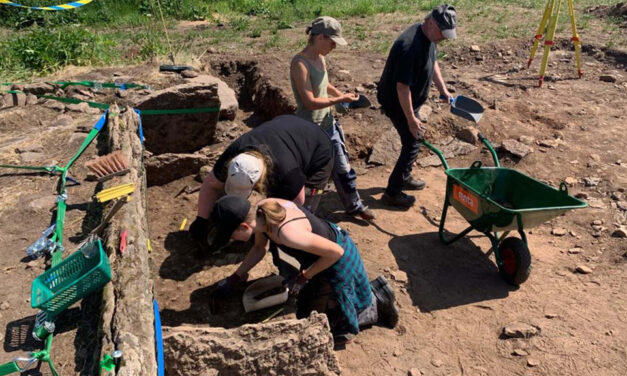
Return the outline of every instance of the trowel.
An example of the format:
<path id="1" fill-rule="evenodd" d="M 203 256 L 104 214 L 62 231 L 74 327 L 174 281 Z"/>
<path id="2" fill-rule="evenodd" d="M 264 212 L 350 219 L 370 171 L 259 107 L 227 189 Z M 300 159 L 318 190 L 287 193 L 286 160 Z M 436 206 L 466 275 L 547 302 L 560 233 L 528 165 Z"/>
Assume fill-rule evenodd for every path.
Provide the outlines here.
<path id="1" fill-rule="evenodd" d="M 449 99 L 451 112 L 453 114 L 476 123 L 480 120 L 484 112 L 484 110 L 481 104 L 475 100 L 461 95 L 457 96 Z M 445 96 L 441 94 L 440 99 L 446 100 Z"/>

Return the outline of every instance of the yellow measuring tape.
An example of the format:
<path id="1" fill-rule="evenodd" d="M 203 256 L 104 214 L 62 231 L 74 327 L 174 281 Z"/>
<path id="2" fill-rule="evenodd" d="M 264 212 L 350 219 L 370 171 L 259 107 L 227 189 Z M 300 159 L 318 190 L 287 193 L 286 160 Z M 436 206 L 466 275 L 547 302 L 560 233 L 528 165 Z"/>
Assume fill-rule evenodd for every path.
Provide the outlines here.
<path id="1" fill-rule="evenodd" d="M 89 3 L 94 0 L 78 0 L 64 4 L 56 5 L 52 6 L 42 7 L 27 6 L 16 3 L 6 0 L 0 0 L 0 5 L 4 4 L 5 5 L 17 7 L 34 9 L 39 10 L 45 10 L 52 11 L 72 9 L 80 7 Z"/>

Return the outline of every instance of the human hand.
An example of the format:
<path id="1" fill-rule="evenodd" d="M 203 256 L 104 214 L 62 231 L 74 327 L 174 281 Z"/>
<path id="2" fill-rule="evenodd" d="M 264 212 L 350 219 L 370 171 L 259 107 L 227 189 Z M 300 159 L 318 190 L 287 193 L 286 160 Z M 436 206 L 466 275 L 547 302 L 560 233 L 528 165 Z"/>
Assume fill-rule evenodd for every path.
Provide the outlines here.
<path id="1" fill-rule="evenodd" d="M 408 126 L 409 130 L 413 137 L 419 140 L 423 139 L 425 130 L 425 128 L 418 118 L 414 117 L 408 121 Z"/>
<path id="2" fill-rule="evenodd" d="M 243 282 L 247 279 L 247 275 L 243 278 L 238 275 L 236 272 L 231 275 L 221 280 L 216 283 L 216 289 L 211 293 L 210 298 L 210 311 L 214 314 L 218 312 L 219 302 L 231 296 L 238 285 Z"/>
<path id="3" fill-rule="evenodd" d="M 345 93 L 347 94 L 343 94 L 340 98 L 341 98 L 341 102 L 346 103 L 354 102 L 358 100 L 359 99 L 359 95 L 352 93 Z"/>
<path id="4" fill-rule="evenodd" d="M 291 277 L 284 281 L 284 285 L 286 285 L 289 291 L 289 299 L 295 299 L 299 294 L 302 289 L 306 284 L 310 280 L 304 275 L 304 271 L 301 272 Z"/>
<path id="5" fill-rule="evenodd" d="M 452 102 L 453 98 L 452 94 L 446 89 L 445 88 L 444 92 L 440 93 L 440 98 L 442 102 L 449 104 Z"/>

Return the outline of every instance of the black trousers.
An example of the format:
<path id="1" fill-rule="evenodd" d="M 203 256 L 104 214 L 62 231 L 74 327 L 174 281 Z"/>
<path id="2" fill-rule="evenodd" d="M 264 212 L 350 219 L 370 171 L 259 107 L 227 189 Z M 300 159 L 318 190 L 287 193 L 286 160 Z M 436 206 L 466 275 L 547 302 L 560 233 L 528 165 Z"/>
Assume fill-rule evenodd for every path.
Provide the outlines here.
<path id="1" fill-rule="evenodd" d="M 400 154 L 395 166 L 388 180 L 388 184 L 385 191 L 388 195 L 393 196 L 399 194 L 402 190 L 403 185 L 406 180 L 410 179 L 413 165 L 419 153 L 420 145 L 422 140 L 418 140 L 410 133 L 407 121 L 403 113 L 398 114 L 384 111 L 392 122 L 400 137 L 402 146 Z M 414 110 L 415 113 L 417 117 L 418 110 Z"/>

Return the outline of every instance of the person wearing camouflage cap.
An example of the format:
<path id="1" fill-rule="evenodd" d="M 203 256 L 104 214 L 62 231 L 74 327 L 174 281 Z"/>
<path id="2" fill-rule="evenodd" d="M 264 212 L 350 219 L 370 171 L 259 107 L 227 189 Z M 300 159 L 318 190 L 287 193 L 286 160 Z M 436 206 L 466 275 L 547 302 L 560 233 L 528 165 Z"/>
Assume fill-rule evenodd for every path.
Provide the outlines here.
<path id="1" fill-rule="evenodd" d="M 418 117 L 419 108 L 427 101 L 431 82 L 435 84 L 440 94 L 447 103 L 452 96 L 447 89 L 437 61 L 437 44 L 443 40 L 456 38 L 457 13 L 453 6 L 445 4 L 433 9 L 422 23 L 413 24 L 398 37 L 391 49 L 378 85 L 378 99 L 385 114 L 389 117 L 401 138 L 402 148 L 396 164 L 389 178 L 387 187 L 382 197 L 383 204 L 399 207 L 408 208 L 414 205 L 415 198 L 404 193 L 403 190 L 419 190 L 425 187 L 425 182 L 413 178 L 411 174 L 413 164 L 416 159 L 425 128 Z"/>

